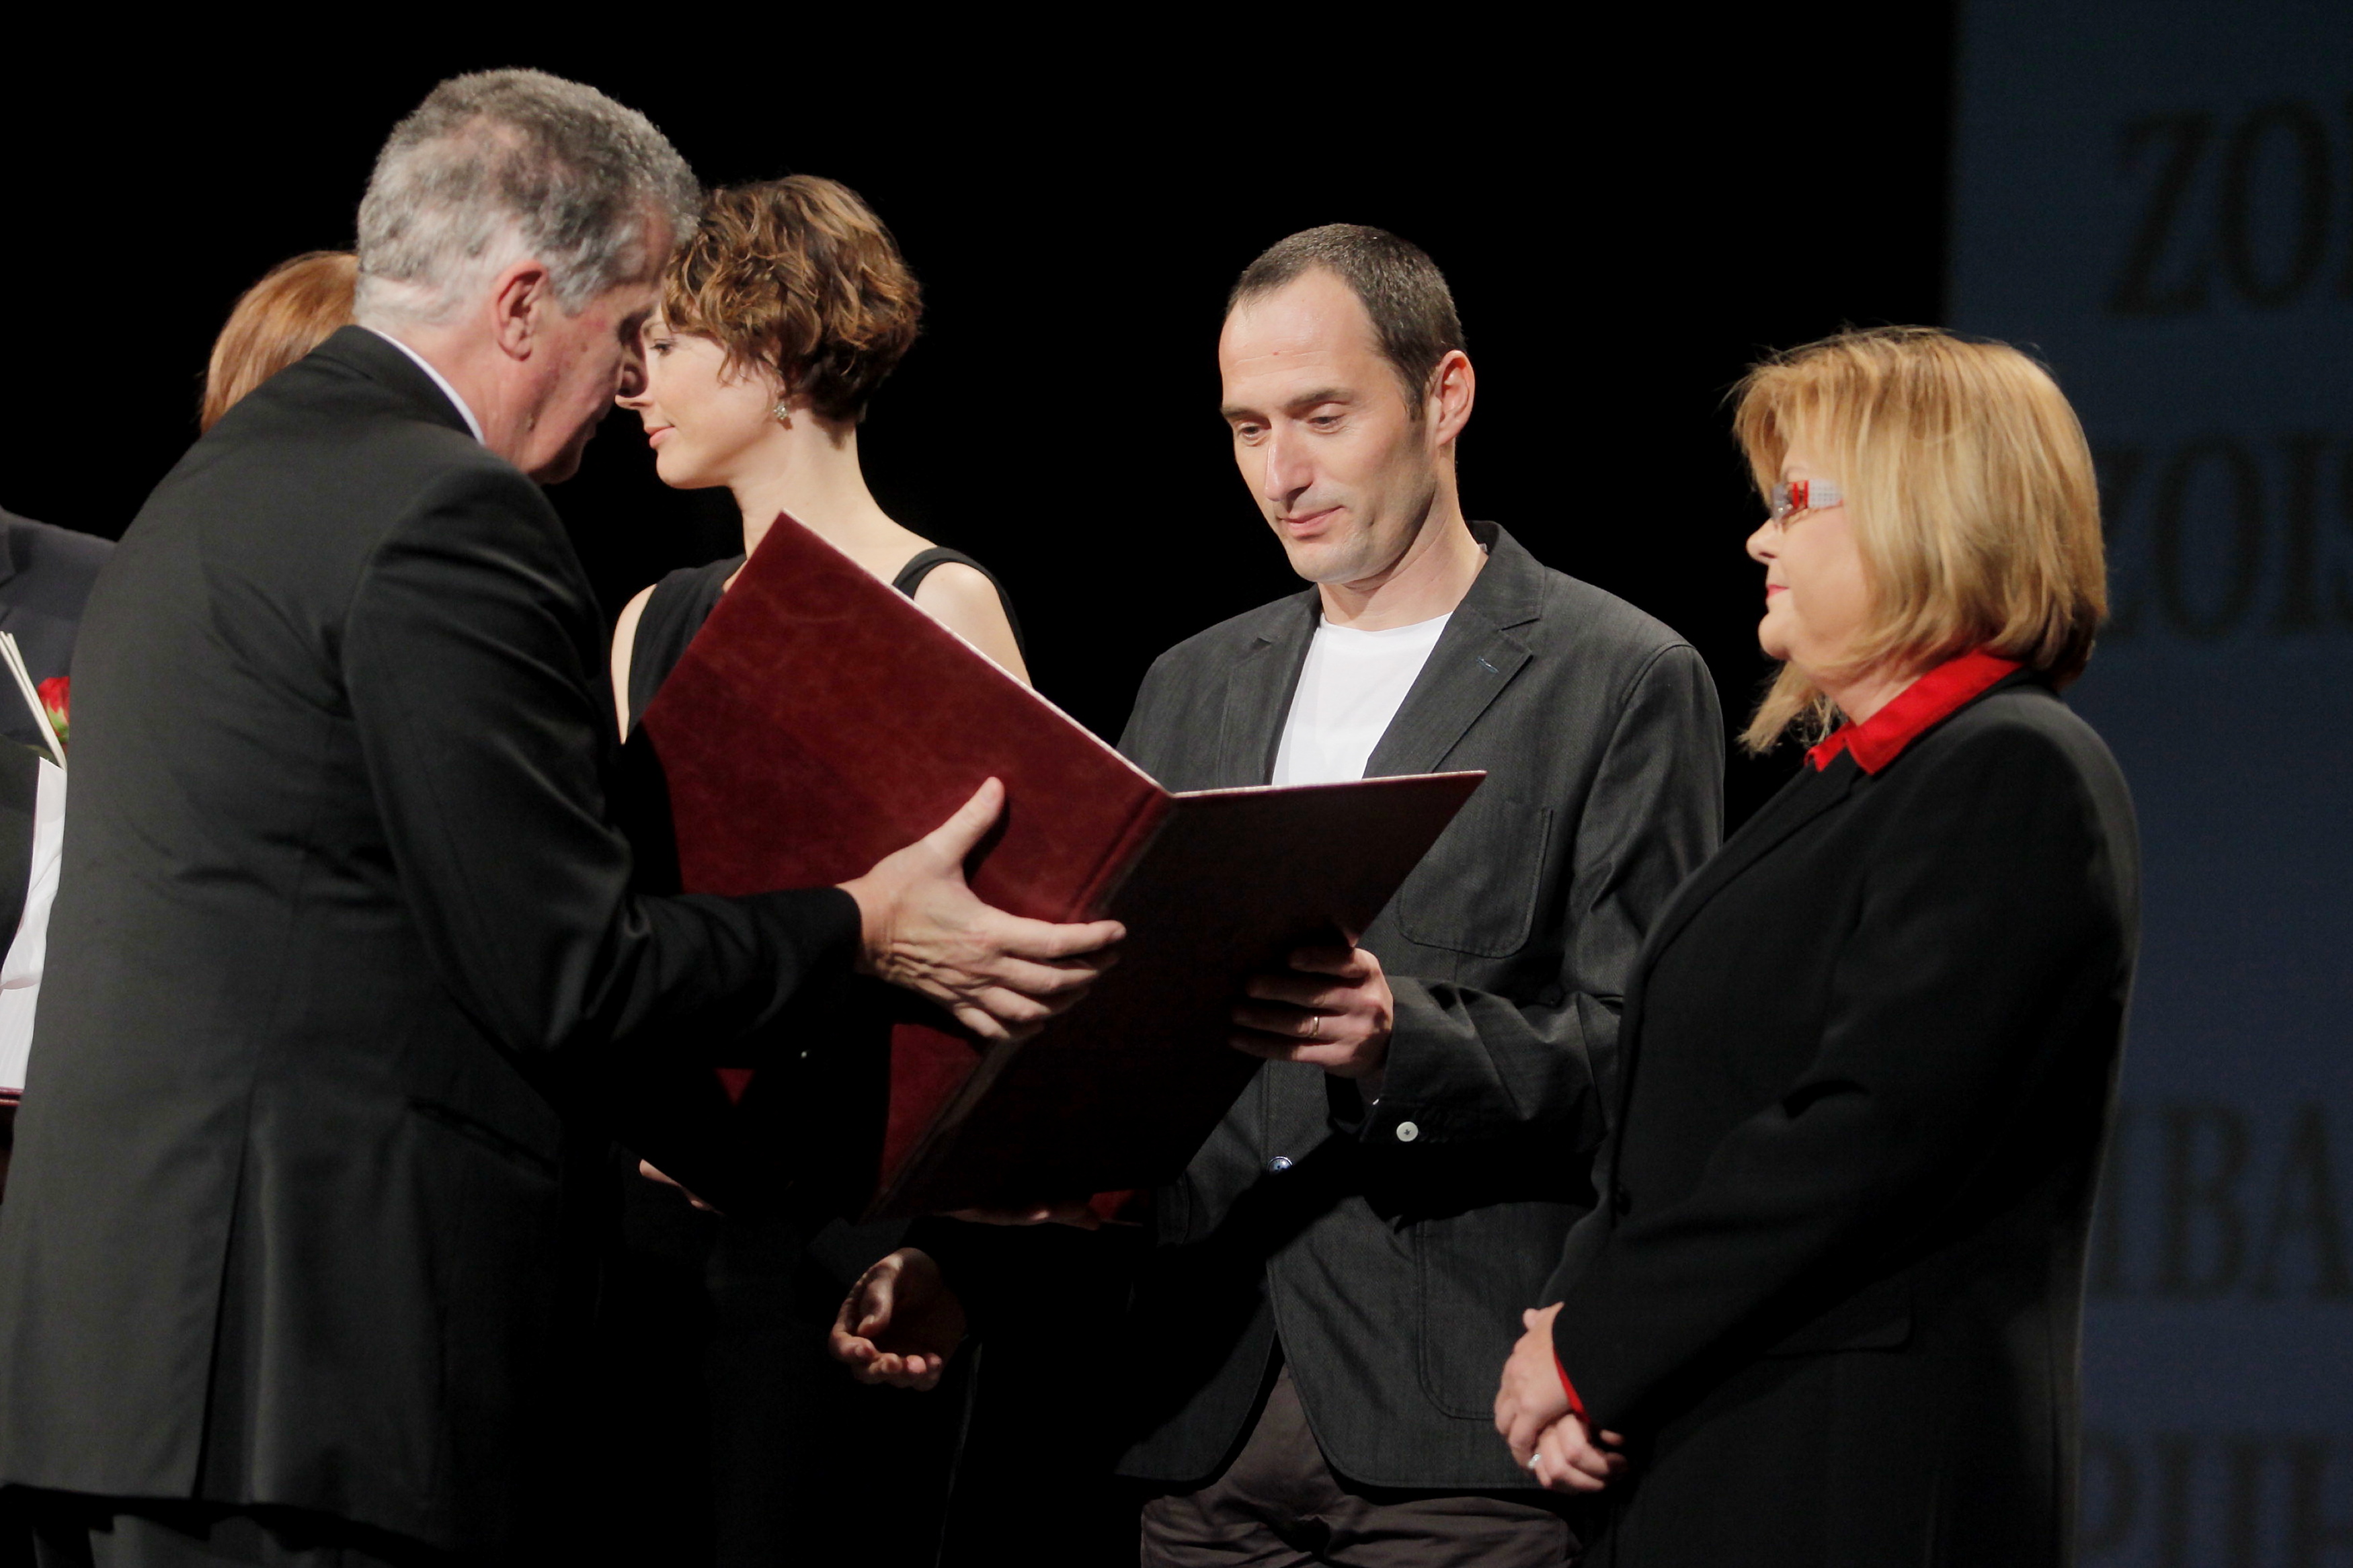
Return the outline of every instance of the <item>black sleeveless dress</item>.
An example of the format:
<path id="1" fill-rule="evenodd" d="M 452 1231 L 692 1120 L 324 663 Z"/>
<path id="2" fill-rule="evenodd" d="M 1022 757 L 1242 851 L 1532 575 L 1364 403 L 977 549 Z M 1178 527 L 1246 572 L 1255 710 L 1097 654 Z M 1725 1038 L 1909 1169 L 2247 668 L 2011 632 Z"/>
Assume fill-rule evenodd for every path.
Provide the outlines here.
<path id="1" fill-rule="evenodd" d="M 745 556 L 739 554 L 701 566 L 680 569 L 666 575 L 653 589 L 642 611 L 632 643 L 628 698 L 632 727 L 722 597 L 724 584 L 744 564 Z M 979 571 L 996 591 L 1018 647 L 1026 657 L 1026 645 L 1011 599 L 1001 584 L 980 563 L 956 550 L 931 546 L 910 559 L 892 581 L 892 586 L 912 600 L 923 581 L 939 565 L 954 563 Z"/>
<path id="2" fill-rule="evenodd" d="M 837 1216 L 854 1195 L 797 1182 L 797 1199 L 778 1212 L 716 1215 L 691 1209 L 678 1192 L 638 1177 L 633 1156 L 624 1163 L 621 1250 L 607 1276 L 605 1320 L 619 1426 L 633 1430 L 640 1465 L 615 1490 L 614 1543 L 622 1560 L 759 1568 L 861 1559 L 874 1568 L 932 1563 L 946 1503 L 974 1357 L 953 1362 L 948 1384 L 926 1397 L 856 1384 L 828 1357 L 823 1336 L 848 1286 L 866 1266 L 902 1244 L 905 1223 L 850 1226 Z M 856 1171 L 866 1144 L 880 1136 L 849 1108 L 881 1102 L 881 1084 L 865 1080 L 888 1057 L 858 1047 L 872 1020 L 821 1012 L 782 1026 L 836 1037 L 793 1069 L 761 1073 L 735 1110 L 754 1142 L 818 1152 L 809 1164 Z M 632 641 L 628 696 L 631 730 L 745 561 L 741 555 L 668 574 L 649 595 Z M 1001 583 L 966 554 L 935 546 L 913 556 L 892 582 L 909 598 L 933 569 L 953 561 L 981 572 L 997 590 L 1019 646 L 1020 627 Z"/>

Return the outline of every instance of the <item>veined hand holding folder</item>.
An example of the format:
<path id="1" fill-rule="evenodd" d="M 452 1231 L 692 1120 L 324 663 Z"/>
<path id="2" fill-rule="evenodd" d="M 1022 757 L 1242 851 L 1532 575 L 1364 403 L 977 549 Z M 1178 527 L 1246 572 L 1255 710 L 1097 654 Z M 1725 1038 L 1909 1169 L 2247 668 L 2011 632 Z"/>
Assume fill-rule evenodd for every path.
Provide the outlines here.
<path id="1" fill-rule="evenodd" d="M 938 826 L 992 775 L 1007 785 L 1006 816 L 966 868 L 975 893 L 1010 913 L 1059 922 L 1115 917 L 1128 928 L 1119 960 L 1077 1005 L 1029 1039 L 984 1047 L 941 1015 L 892 1027 L 888 1127 L 870 1217 L 1014 1205 L 1162 1184 L 1178 1174 L 1260 1064 L 1228 1046 L 1230 1010 L 1249 974 L 1282 966 L 1295 947 L 1366 928 L 1484 775 L 1463 773 L 1174 795 L 834 546 L 782 513 L 639 720 L 665 774 L 683 890 L 735 895 L 844 882 Z"/>

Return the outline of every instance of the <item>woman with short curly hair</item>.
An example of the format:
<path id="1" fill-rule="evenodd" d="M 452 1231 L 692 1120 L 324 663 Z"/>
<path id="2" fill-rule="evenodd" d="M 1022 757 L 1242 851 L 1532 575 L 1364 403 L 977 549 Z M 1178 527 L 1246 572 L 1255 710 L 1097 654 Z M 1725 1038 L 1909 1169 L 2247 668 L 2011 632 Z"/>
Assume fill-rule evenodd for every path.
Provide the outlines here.
<path id="1" fill-rule="evenodd" d="M 860 468 L 858 434 L 873 395 L 916 340 L 922 310 L 921 289 L 888 228 L 852 190 L 828 178 L 799 175 L 713 192 L 698 232 L 669 268 L 659 311 L 646 329 L 647 377 L 640 390 L 617 401 L 641 416 L 663 482 L 676 489 L 728 488 L 743 514 L 744 554 L 675 573 L 632 598 L 618 619 L 613 647 L 613 686 L 625 734 L 780 510 L 788 513 L 902 591 L 1016 675 L 1027 679 L 1016 621 L 1004 591 L 976 561 L 935 545 L 893 521 L 874 500 Z"/>
<path id="2" fill-rule="evenodd" d="M 627 734 L 779 513 L 789 513 L 1025 680 L 1020 639 L 1008 598 L 980 564 L 902 527 L 875 501 L 860 469 L 858 432 L 874 395 L 918 336 L 922 292 L 888 228 L 854 192 L 831 179 L 797 175 L 713 192 L 698 231 L 667 269 L 659 310 L 645 330 L 646 380 L 619 405 L 640 415 L 662 480 L 677 489 L 727 488 L 742 513 L 744 553 L 672 573 L 629 601 L 617 625 L 610 660 L 620 730 Z M 676 1188 L 632 1179 L 627 1196 L 636 1272 L 653 1286 L 691 1257 L 708 1300 L 654 1328 L 653 1339 L 706 1336 L 686 1375 L 652 1394 L 668 1406 L 703 1407 L 708 1477 L 680 1478 L 715 1510 L 706 1527 L 721 1568 L 782 1563 L 855 1526 L 911 1542 L 938 1530 L 961 1400 L 910 1401 L 892 1390 L 859 1387 L 828 1355 L 824 1340 L 850 1277 L 897 1246 L 902 1227 L 845 1227 L 837 1215 L 864 1194 L 838 1190 L 879 1153 L 860 1141 L 879 1134 L 877 1068 L 887 1073 L 887 1018 L 854 998 L 797 1016 L 794 1037 L 765 1055 L 777 1065 L 732 1085 L 734 1134 L 789 1170 L 789 1189 L 725 1199 L 728 1214 L 694 1213 Z M 657 1535 L 681 1505 L 650 1494 L 631 1500 Z M 634 1363 L 633 1375 L 659 1383 L 675 1348 Z M 887 1524 L 853 1517 L 878 1505 L 885 1474 L 892 1510 Z"/>

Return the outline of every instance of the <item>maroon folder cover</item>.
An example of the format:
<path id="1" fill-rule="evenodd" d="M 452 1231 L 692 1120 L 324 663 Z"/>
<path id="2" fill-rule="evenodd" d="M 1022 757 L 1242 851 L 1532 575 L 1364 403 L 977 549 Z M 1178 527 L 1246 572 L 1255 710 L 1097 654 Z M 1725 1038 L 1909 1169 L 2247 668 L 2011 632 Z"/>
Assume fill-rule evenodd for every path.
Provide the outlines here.
<path id="1" fill-rule="evenodd" d="M 1155 1184 L 1178 1173 L 1256 1066 L 1226 1045 L 1226 1015 L 1242 979 L 1307 939 L 1368 924 L 1483 775 L 1459 773 L 1175 795 L 890 586 L 789 517 L 780 516 L 640 719 L 666 777 L 682 888 L 731 895 L 845 881 L 940 824 L 990 775 L 1007 785 L 1007 814 L 966 869 L 977 895 L 1014 913 L 1058 921 L 1116 915 L 1131 931 L 1121 959 L 1081 1005 L 1028 1041 L 984 1049 L 942 1014 L 892 1028 L 891 1100 L 873 1215 L 904 1215 Z"/>

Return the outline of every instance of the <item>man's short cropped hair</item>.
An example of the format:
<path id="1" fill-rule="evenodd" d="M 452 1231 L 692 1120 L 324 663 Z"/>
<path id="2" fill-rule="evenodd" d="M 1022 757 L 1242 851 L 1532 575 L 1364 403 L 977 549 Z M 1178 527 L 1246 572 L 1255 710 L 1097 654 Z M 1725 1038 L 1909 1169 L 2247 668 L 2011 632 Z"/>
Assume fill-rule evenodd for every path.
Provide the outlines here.
<path id="1" fill-rule="evenodd" d="M 591 88 L 533 70 L 506 68 L 445 80 L 392 132 L 378 158 L 359 213 L 357 318 L 362 324 L 441 323 L 466 309 L 498 273 L 520 259 L 535 258 L 549 267 L 555 300 L 573 313 L 609 288 L 658 276 L 672 247 L 691 234 L 700 203 L 700 188 L 683 159 L 648 119 Z"/>
<path id="2" fill-rule="evenodd" d="M 1843 493 L 1871 602 L 1852 668 L 1910 677 L 1973 648 L 2019 661 L 2063 687 L 2084 669 L 2106 606 L 2105 556 L 2093 458 L 2075 413 L 2046 368 L 2015 348 L 1922 326 L 1852 330 L 1772 356 L 1752 369 L 1736 391 L 1735 430 L 1760 493 L 1770 494 L 1788 447 L 1801 441 L 1822 456 Z M 1792 728 L 1810 740 L 1835 719 L 1829 699 L 1793 664 L 1779 671 L 1743 738 L 1752 753 L 1767 750 Z"/>
<path id="3" fill-rule="evenodd" d="M 1442 359 L 1464 347 L 1463 333 L 1450 288 L 1436 264 L 1420 247 L 1384 230 L 1362 225 L 1332 224 L 1297 233 L 1275 243 L 1250 263 L 1235 284 L 1227 302 L 1227 315 L 1246 300 L 1279 290 L 1313 268 L 1324 268 L 1340 279 L 1363 304 L 1373 325 L 1379 348 L 1400 379 L 1412 416 L 1419 420 Z"/>
<path id="4" fill-rule="evenodd" d="M 811 175 L 795 176 L 713 192 L 695 237 L 675 258 L 664 278 L 663 314 L 670 330 L 712 338 L 724 348 L 728 372 L 742 375 L 762 366 L 778 377 L 789 395 L 805 396 L 819 418 L 842 424 L 860 420 L 873 394 L 914 342 L 922 311 L 921 289 L 889 229 L 855 192 L 836 181 Z"/>

